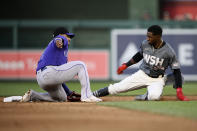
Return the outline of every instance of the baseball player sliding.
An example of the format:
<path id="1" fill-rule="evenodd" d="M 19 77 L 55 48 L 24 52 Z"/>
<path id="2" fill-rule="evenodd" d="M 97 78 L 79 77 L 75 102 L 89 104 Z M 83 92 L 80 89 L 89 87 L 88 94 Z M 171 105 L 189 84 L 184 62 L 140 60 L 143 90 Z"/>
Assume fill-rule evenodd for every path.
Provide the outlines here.
<path id="1" fill-rule="evenodd" d="M 142 60 L 143 58 L 143 61 L 138 71 L 130 76 L 124 79 L 118 83 L 112 84 L 107 87 L 98 90 L 93 93 L 94 95 L 98 97 L 105 96 L 111 94 L 115 94 L 139 89 L 143 88 L 147 88 L 147 92 L 143 95 L 139 96 L 136 97 L 136 100 L 159 100 L 163 90 L 165 84 L 167 79 L 171 79 L 171 77 L 164 77 L 165 71 L 169 66 L 172 70 L 174 77 L 175 86 L 176 90 L 177 98 L 182 101 L 188 101 L 188 99 L 183 95 L 182 88 L 182 79 L 179 62 L 178 61 L 176 55 L 174 51 L 169 44 L 162 40 L 162 28 L 157 25 L 153 25 L 148 28 L 147 33 L 147 39 L 142 42 L 139 52 L 136 53 L 127 63 L 123 63 L 118 69 L 117 72 L 118 74 L 122 74 L 124 70 L 128 68 L 130 66 Z"/>
<path id="2" fill-rule="evenodd" d="M 68 47 L 70 43 L 72 38 L 75 36 L 73 33 L 69 33 L 67 29 L 62 27 L 58 27 L 54 32 L 53 35 L 54 37 L 50 42 L 44 51 L 38 62 L 37 68 L 36 71 L 37 77 L 37 81 L 40 87 L 46 91 L 48 92 L 46 93 L 41 93 L 30 90 L 23 96 L 21 101 L 23 102 L 34 101 L 52 101 L 50 102 L 59 101 L 67 101 L 67 95 L 72 93 L 69 89 L 64 83 L 72 79 L 77 75 L 81 85 L 81 101 L 86 102 L 99 102 L 103 100 L 94 96 L 93 97 L 92 91 L 91 93 L 89 78 L 86 66 L 83 62 L 79 61 L 77 61 L 67 62 L 67 59 Z"/>

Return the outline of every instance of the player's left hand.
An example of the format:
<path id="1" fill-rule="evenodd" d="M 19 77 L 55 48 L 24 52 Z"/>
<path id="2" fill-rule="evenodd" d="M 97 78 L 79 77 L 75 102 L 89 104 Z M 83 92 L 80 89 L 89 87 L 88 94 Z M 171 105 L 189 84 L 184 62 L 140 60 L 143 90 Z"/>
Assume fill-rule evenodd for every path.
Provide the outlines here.
<path id="1" fill-rule="evenodd" d="M 190 100 L 183 95 L 182 88 L 177 88 L 176 90 L 177 94 L 177 98 L 182 101 L 188 101 Z"/>
<path id="2" fill-rule="evenodd" d="M 59 48 L 63 48 L 63 44 L 62 40 L 56 40 L 56 46 Z"/>
<path id="3" fill-rule="evenodd" d="M 80 102 L 81 100 L 81 94 L 79 94 L 73 91 L 71 94 L 72 95 L 67 96 L 68 101 L 73 102 Z"/>
<path id="4" fill-rule="evenodd" d="M 125 63 L 123 64 L 118 68 L 117 73 L 118 74 L 122 74 L 123 73 L 123 69 L 124 71 L 127 67 L 127 65 Z"/>

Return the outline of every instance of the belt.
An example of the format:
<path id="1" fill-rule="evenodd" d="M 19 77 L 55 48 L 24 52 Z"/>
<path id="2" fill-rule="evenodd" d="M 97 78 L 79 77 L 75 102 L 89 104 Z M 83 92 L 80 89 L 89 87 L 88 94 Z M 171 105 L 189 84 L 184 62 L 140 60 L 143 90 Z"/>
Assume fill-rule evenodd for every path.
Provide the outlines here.
<path id="1" fill-rule="evenodd" d="M 165 76 L 163 74 L 159 75 L 155 75 L 147 74 L 149 77 L 154 78 L 161 78 Z"/>
<path id="2" fill-rule="evenodd" d="M 46 66 L 42 68 L 39 70 L 43 71 L 48 68 Z"/>
<path id="3" fill-rule="evenodd" d="M 46 66 L 42 68 L 35 73 L 38 74 L 38 73 L 43 71 L 48 68 Z"/>

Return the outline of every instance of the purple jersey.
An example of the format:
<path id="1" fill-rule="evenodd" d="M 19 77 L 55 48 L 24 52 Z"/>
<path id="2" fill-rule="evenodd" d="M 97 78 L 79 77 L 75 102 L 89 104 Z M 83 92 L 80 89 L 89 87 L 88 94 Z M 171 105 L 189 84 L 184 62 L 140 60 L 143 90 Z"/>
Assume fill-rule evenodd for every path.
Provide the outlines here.
<path id="1" fill-rule="evenodd" d="M 57 66 L 67 63 L 67 59 L 68 47 L 68 40 L 64 37 L 60 35 L 56 36 L 53 40 L 52 39 L 44 51 L 38 62 L 38 63 L 36 71 L 37 71 L 45 67 L 46 66 L 52 65 L 53 66 Z M 60 38 L 61 38 L 63 42 L 63 46 L 62 48 L 58 48 L 56 45 L 56 40 L 60 40 Z"/>

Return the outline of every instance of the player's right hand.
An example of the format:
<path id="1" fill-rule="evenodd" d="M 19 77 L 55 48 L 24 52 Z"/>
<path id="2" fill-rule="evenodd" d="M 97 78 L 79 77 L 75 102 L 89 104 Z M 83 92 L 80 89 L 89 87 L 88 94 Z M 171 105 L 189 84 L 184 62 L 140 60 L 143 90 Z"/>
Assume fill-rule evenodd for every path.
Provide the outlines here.
<path id="1" fill-rule="evenodd" d="M 63 48 L 63 43 L 61 39 L 60 40 L 56 40 L 56 46 L 59 48 Z"/>
<path id="2" fill-rule="evenodd" d="M 118 74 L 122 74 L 123 73 L 123 69 L 124 71 L 127 67 L 127 65 L 125 63 L 123 64 L 118 68 L 117 73 Z"/>
<path id="3" fill-rule="evenodd" d="M 177 90 L 177 98 L 182 101 L 189 101 L 189 99 L 184 96 L 182 90 L 182 88 L 177 88 L 176 92 Z"/>

